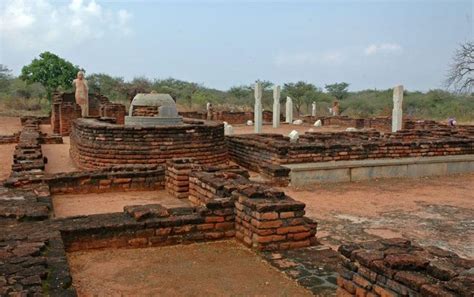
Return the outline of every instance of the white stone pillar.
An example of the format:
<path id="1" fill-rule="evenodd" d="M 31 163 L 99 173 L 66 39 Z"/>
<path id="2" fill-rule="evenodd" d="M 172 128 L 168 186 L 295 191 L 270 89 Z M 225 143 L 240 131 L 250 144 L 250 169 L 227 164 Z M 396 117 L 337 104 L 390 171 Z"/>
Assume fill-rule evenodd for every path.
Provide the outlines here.
<path id="1" fill-rule="evenodd" d="M 286 116 L 285 120 L 286 122 L 291 124 L 293 121 L 293 105 L 292 100 L 291 98 L 287 96 L 286 107 Z"/>
<path id="2" fill-rule="evenodd" d="M 262 95 L 262 86 L 259 82 L 255 84 L 255 97 L 254 118 L 254 132 L 257 133 L 261 133 L 262 131 L 262 121 L 263 123 L 262 114 L 262 105 L 261 101 Z"/>
<path id="3" fill-rule="evenodd" d="M 273 93 L 273 100 L 274 98 L 273 107 L 273 128 L 278 128 L 280 125 L 280 86 L 274 86 Z"/>
<path id="4" fill-rule="evenodd" d="M 312 105 L 312 109 L 311 116 L 314 117 L 316 116 L 316 102 L 313 102 Z"/>
<path id="5" fill-rule="evenodd" d="M 403 87 L 404 86 L 400 85 L 393 88 L 393 100 L 392 121 L 392 132 L 396 132 L 402 129 L 403 119 L 402 102 L 403 104 Z"/>

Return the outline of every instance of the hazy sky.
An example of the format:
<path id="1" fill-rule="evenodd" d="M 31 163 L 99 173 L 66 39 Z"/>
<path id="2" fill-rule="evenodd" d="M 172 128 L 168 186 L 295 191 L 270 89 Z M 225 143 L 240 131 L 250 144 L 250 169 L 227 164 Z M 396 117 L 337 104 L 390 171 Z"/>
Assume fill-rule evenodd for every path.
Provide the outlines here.
<path id="1" fill-rule="evenodd" d="M 0 61 L 18 74 L 22 67 L 43 51 L 51 51 L 84 68 L 87 73 L 105 73 L 130 79 L 136 76 L 146 76 L 150 78 L 164 78 L 171 77 L 198 82 L 210 87 L 226 89 L 233 85 L 248 84 L 259 78 L 278 83 L 303 80 L 321 87 L 328 83 L 347 81 L 351 90 L 371 88 L 384 89 L 401 83 L 411 90 L 425 90 L 441 87 L 452 56 L 459 43 L 473 39 L 473 1 L 236 1 L 128 1 L 72 0 L 65 1 L 41 0 L 0 0 Z"/>

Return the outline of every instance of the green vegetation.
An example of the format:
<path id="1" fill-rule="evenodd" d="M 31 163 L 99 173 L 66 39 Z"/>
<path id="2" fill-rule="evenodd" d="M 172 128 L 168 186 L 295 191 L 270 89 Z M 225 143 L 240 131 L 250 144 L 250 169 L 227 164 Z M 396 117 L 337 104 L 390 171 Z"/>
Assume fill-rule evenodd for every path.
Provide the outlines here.
<path id="1" fill-rule="evenodd" d="M 348 95 L 348 90 L 349 84 L 344 82 L 340 83 L 336 83 L 328 85 L 325 85 L 325 88 L 329 94 L 336 98 L 337 100 L 341 100 L 347 97 Z"/>
<path id="2" fill-rule="evenodd" d="M 50 52 L 42 52 L 39 59 L 34 59 L 30 64 L 23 67 L 21 73 L 20 78 L 29 84 L 36 83 L 40 83 L 45 88 L 48 100 L 51 101 L 52 93 L 60 87 L 66 89 L 71 87 L 72 81 L 80 70 L 78 66 L 75 66 L 71 63 Z"/>
<path id="3" fill-rule="evenodd" d="M 177 102 L 181 109 L 205 111 L 206 102 L 211 102 L 216 109 L 235 110 L 252 110 L 254 101 L 254 84 L 235 86 L 226 91 L 209 88 L 197 83 L 189 82 L 172 78 L 151 80 L 145 77 L 138 77 L 126 82 L 122 77 L 115 77 L 102 73 L 86 75 L 91 92 L 105 95 L 111 100 L 128 106 L 131 99 L 139 92 L 148 92 L 169 93 Z M 80 68 L 49 52 L 40 54 L 40 59 L 34 59 L 31 64 L 23 67 L 21 77 L 14 77 L 6 66 L 0 64 L 0 115 L 33 115 L 48 114 L 50 107 L 49 100 L 52 92 L 57 90 L 72 91 L 71 83 Z M 318 115 L 328 115 L 328 109 L 336 99 L 340 101 L 341 114 L 356 117 L 390 116 L 392 107 L 392 90 L 367 90 L 355 92 L 348 92 L 349 84 L 344 82 L 324 86 L 326 92 L 312 83 L 300 81 L 284 83 L 281 93 L 281 103 L 285 102 L 287 95 L 293 99 L 295 109 L 298 114 L 309 114 L 312 101 L 316 102 Z M 443 120 L 454 115 L 459 121 L 474 121 L 474 94 L 451 93 L 443 90 L 431 90 L 425 93 L 405 91 L 403 107 L 406 115 L 416 118 Z M 272 82 L 260 80 L 264 88 L 262 102 L 264 109 L 271 110 L 273 103 Z"/>

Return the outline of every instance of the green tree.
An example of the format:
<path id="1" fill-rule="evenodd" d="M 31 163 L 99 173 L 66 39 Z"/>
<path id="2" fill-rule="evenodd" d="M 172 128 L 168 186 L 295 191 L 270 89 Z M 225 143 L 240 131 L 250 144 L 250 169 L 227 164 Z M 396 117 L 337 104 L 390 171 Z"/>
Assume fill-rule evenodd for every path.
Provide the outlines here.
<path id="1" fill-rule="evenodd" d="M 89 90 L 94 93 L 98 93 L 104 95 L 110 99 L 116 101 L 122 101 L 127 99 L 127 85 L 122 77 L 113 77 L 107 74 L 100 73 L 88 75 L 88 78 Z"/>
<path id="2" fill-rule="evenodd" d="M 254 93 L 252 86 L 246 85 L 242 85 L 238 86 L 235 86 L 230 88 L 227 92 L 234 100 L 236 104 L 241 105 L 245 105 L 250 106 L 252 105 L 253 91 Z"/>
<path id="3" fill-rule="evenodd" d="M 39 59 L 35 58 L 30 64 L 23 67 L 21 73 L 20 78 L 30 84 L 37 82 L 41 84 L 46 90 L 48 100 L 51 101 L 52 93 L 60 87 L 66 89 L 71 88 L 73 79 L 75 78 L 80 68 L 52 53 L 48 52 L 44 52 L 39 55 Z"/>
<path id="4" fill-rule="evenodd" d="M 329 94 L 333 96 L 339 100 L 341 100 L 347 97 L 348 95 L 348 90 L 349 84 L 344 82 L 340 82 L 342 83 L 336 83 L 328 85 L 325 85 L 325 89 L 327 90 Z"/>
<path id="5" fill-rule="evenodd" d="M 318 90 L 313 84 L 304 82 L 305 81 L 300 81 L 296 83 L 285 83 L 283 89 L 283 94 L 282 98 L 286 98 L 286 96 L 291 97 L 294 106 L 296 110 L 299 116 L 301 112 L 301 107 L 305 104 L 307 105 L 314 101 L 318 95 Z"/>
<path id="6" fill-rule="evenodd" d="M 6 65 L 0 64 L 0 90 L 5 91 L 7 91 L 11 83 L 12 77 L 11 72 L 12 71 L 5 66 Z"/>

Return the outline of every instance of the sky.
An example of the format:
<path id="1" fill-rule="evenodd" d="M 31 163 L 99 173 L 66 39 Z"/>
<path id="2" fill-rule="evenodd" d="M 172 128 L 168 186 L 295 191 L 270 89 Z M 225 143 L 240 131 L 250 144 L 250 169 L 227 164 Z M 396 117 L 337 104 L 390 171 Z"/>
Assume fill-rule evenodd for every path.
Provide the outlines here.
<path id="1" fill-rule="evenodd" d="M 180 1 L 140 0 L 136 1 L 64 0 L 0 0 L 0 63 L 11 69 L 15 75 L 20 74 L 21 68 L 44 51 L 50 51 L 85 69 L 86 74 L 104 73 L 129 79 L 141 76 L 161 79 L 171 77 L 200 83 L 206 86 L 224 90 L 237 85 L 249 84 L 259 79 L 279 84 L 303 80 L 319 87 L 336 82 L 348 82 L 352 91 L 367 89 L 386 89 L 402 83 L 406 89 L 423 91 L 442 87 L 453 55 L 460 43 L 473 40 L 473 25 L 474 1 L 427 1 L 264 1 Z"/>

